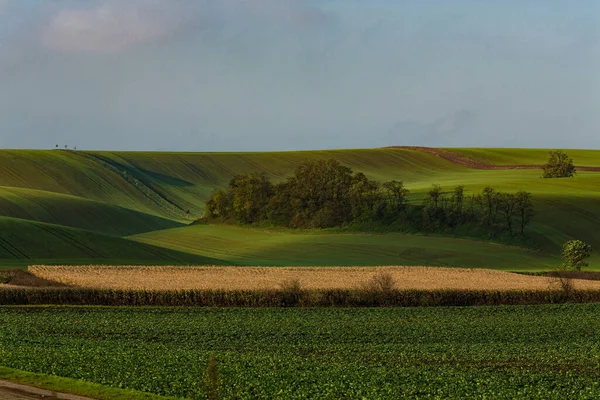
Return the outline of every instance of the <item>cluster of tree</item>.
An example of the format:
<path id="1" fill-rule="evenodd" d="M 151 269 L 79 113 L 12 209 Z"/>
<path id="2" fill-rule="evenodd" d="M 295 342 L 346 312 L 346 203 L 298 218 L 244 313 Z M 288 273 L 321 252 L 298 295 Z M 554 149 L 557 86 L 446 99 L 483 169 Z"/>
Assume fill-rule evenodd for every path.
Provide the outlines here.
<path id="1" fill-rule="evenodd" d="M 356 173 L 333 159 L 307 162 L 297 167 L 293 176 L 283 182 L 274 184 L 263 174 L 238 175 L 232 178 L 226 190 L 216 190 L 206 205 L 207 217 L 248 224 L 264 221 L 277 225 L 295 228 L 320 228 L 341 226 L 356 220 L 368 218 L 379 218 L 399 212 L 404 208 L 407 202 L 406 197 L 408 191 L 401 182 L 393 181 L 382 184 L 368 179 L 363 173 Z"/>
<path id="2" fill-rule="evenodd" d="M 263 174 L 238 175 L 232 178 L 225 190 L 216 190 L 207 203 L 206 214 L 208 218 L 244 224 L 263 223 L 294 228 L 316 228 L 339 227 L 353 223 L 372 222 L 387 224 L 400 221 L 407 229 L 422 231 L 436 231 L 453 229 L 468 223 L 475 223 L 494 231 L 504 230 L 512 236 L 517 233 L 522 235 L 533 214 L 533 208 L 530 193 L 520 192 L 514 194 L 497 192 L 489 186 L 479 194 L 466 198 L 463 187 L 459 186 L 450 193 L 443 192 L 440 186 L 434 185 L 421 204 L 409 204 L 408 198 L 409 192 L 401 181 L 390 181 L 382 183 L 370 180 L 362 173 L 356 172 L 334 160 L 307 161 L 296 168 L 293 176 L 283 182 L 274 184 Z"/>
<path id="3" fill-rule="evenodd" d="M 547 163 L 542 167 L 543 171 L 543 178 L 560 178 L 571 177 L 575 174 L 576 170 L 574 166 L 573 159 L 566 154 L 560 151 L 551 151 L 549 154 L 549 158 Z"/>
<path id="4" fill-rule="evenodd" d="M 457 186 L 451 193 L 444 193 L 439 185 L 434 185 L 427 193 L 422 206 L 422 228 L 426 230 L 438 230 L 448 228 L 454 228 L 469 223 L 476 223 L 493 231 L 505 231 L 512 237 L 516 235 L 523 237 L 525 228 L 530 221 L 534 214 L 533 204 L 530 193 L 523 191 L 512 193 L 499 192 L 489 186 L 485 187 L 482 192 L 466 198 L 463 186 Z"/>

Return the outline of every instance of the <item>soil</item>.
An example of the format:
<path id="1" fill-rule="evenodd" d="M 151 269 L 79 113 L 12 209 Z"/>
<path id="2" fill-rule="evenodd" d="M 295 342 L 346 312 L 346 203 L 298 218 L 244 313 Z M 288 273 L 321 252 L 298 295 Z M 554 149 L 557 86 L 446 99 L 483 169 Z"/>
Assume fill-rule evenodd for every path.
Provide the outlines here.
<path id="1" fill-rule="evenodd" d="M 33 275 L 21 269 L 0 269 L 0 274 L 4 275 L 6 274 L 12 276 L 8 284 L 12 286 L 29 287 L 59 287 L 64 286 L 59 283 L 41 278 Z"/>
<path id="2" fill-rule="evenodd" d="M 542 165 L 529 165 L 525 164 L 519 165 L 499 165 L 473 159 L 466 156 L 449 151 L 437 148 L 418 146 L 389 146 L 386 148 L 396 148 L 419 151 L 434 155 L 456 164 L 461 165 L 468 168 L 488 170 L 501 170 L 524 169 L 542 169 Z M 576 171 L 600 172 L 600 167 L 576 166 Z"/>
<path id="3" fill-rule="evenodd" d="M 54 400 L 58 399 L 65 400 L 94 400 L 90 398 L 68 394 L 54 392 L 30 386 L 12 383 L 8 381 L 0 380 L 0 399 L 5 400 L 41 400 L 39 399 Z"/>

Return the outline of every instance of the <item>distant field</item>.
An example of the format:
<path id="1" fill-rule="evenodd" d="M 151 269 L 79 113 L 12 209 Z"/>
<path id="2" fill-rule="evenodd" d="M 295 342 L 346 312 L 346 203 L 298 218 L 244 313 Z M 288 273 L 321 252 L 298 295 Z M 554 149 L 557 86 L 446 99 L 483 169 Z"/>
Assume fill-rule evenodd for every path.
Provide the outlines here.
<path id="1" fill-rule="evenodd" d="M 588 399 L 599 398 L 598 363 L 600 356 L 600 304 L 567 305 L 445 308 L 255 309 L 51 307 L 0 307 L 0 365 L 30 371 L 182 398 L 204 398 L 203 380 L 209 355 L 214 355 L 221 378 L 221 398 L 260 399 L 300 399 L 465 398 Z"/>
<path id="2" fill-rule="evenodd" d="M 462 148 L 447 148 L 446 150 L 454 152 L 468 157 L 477 160 L 500 165 L 516 165 L 520 164 L 533 165 L 541 165 L 546 163 L 549 156 L 549 152 L 557 149 L 527 149 L 505 148 L 489 149 L 485 148 L 477 149 L 470 148 L 466 149 Z M 574 159 L 574 165 L 585 166 L 600 166 L 600 150 L 594 150 L 566 149 L 562 151 Z"/>
<path id="3" fill-rule="evenodd" d="M 597 233 L 600 225 L 600 172 L 581 172 L 573 179 L 540 179 L 540 170 L 482 170 L 466 168 L 431 154 L 405 149 L 363 149 L 353 150 L 248 153 L 172 153 L 0 150 L 0 220 L 1 236 L 10 242 L 0 247 L 0 267 L 40 264 L 150 264 L 310 265 L 420 265 L 480 267 L 510 270 L 541 270 L 558 265 L 560 247 L 565 240 L 575 238 L 583 240 L 600 250 L 600 237 Z M 538 252 L 485 243 L 490 238 L 478 237 L 474 240 L 398 234 L 381 235 L 359 234 L 353 235 L 328 232 L 263 232 L 253 229 L 213 226 L 197 228 L 184 226 L 203 214 L 205 202 L 215 188 L 225 186 L 232 176 L 239 173 L 264 172 L 275 181 L 285 179 L 302 161 L 334 158 L 375 180 L 403 180 L 411 191 L 410 200 L 417 204 L 432 184 L 440 184 L 446 191 L 463 184 L 468 197 L 488 185 L 502 191 L 526 190 L 532 193 L 536 214 L 526 232 Z M 542 164 L 547 156 L 547 149 L 449 149 L 471 157 L 498 164 Z M 600 150 L 565 150 L 580 165 L 600 165 Z M 40 231 L 38 223 L 46 223 L 77 237 L 75 242 Z M 591 268 L 600 270 L 600 255 L 591 259 Z M 92 252 L 77 244 L 81 237 L 81 243 L 91 242 Z M 154 246 L 141 251 L 139 241 Z M 177 251 L 167 256 L 163 253 L 165 248 Z"/>
<path id="4" fill-rule="evenodd" d="M 303 289 L 357 289 L 365 287 L 374 279 L 386 275 L 393 279 L 394 287 L 398 289 L 439 290 L 445 289 L 466 290 L 538 290 L 559 289 L 558 284 L 553 278 L 517 274 L 485 269 L 440 268 L 426 267 L 285 267 L 278 268 L 266 267 L 176 267 L 114 266 L 31 266 L 28 271 L 35 276 L 47 280 L 78 287 L 112 289 L 179 290 L 199 289 L 204 290 L 253 290 L 276 289 L 297 280 Z M 578 289 L 600 289 L 600 281 L 573 280 L 574 287 Z"/>

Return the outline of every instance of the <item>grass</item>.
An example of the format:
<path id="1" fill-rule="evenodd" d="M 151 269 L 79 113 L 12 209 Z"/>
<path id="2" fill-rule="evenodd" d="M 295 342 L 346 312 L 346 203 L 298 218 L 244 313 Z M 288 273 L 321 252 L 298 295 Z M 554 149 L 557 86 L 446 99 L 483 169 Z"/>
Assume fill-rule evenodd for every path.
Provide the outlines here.
<path id="1" fill-rule="evenodd" d="M 511 270 L 547 270 L 559 265 L 558 257 L 542 252 L 485 242 L 446 237 L 434 237 L 396 233 L 384 234 L 342 234 L 334 232 L 295 232 L 252 229 L 223 225 L 196 225 L 133 236 L 131 240 L 180 251 L 223 260 L 233 265 L 282 266 L 290 265 L 303 266 L 361 266 L 394 265 L 455 266 L 471 268 L 487 268 Z"/>
<path id="2" fill-rule="evenodd" d="M 140 233 L 183 226 L 183 224 L 172 220 L 110 204 L 69 195 L 29 189 L 5 187 L 0 187 L 0 208 L 2 216 L 66 226 L 114 236 L 125 236 Z"/>
<path id="3" fill-rule="evenodd" d="M 133 242 L 122 238 L 103 235 L 83 230 L 56 225 L 10 218 L 0 217 L 0 231 L 2 235 L 0 239 L 0 267 L 24 266 L 48 262 L 52 263 L 81 264 L 117 264 L 137 262 L 145 259 L 151 264 L 218 264 L 219 260 L 210 259 L 189 254 L 160 248 L 150 245 Z"/>
<path id="4" fill-rule="evenodd" d="M 576 238 L 590 243 L 596 249 L 600 248 L 600 237 L 597 232 L 600 221 L 599 193 L 600 173 L 582 172 L 572 179 L 543 180 L 538 170 L 475 170 L 456 165 L 433 155 L 405 149 L 366 149 L 358 150 L 246 153 L 179 153 L 44 151 L 0 150 L 0 216 L 43 222 L 104 234 L 94 239 L 108 242 L 103 246 L 110 249 L 115 243 L 106 236 L 136 235 L 130 239 L 193 254 L 221 259 L 228 264 L 253 265 L 442 265 L 527 270 L 549 269 L 557 266 L 560 246 L 565 240 Z M 328 232 L 277 233 L 227 227 L 164 229 L 181 226 L 202 214 L 205 202 L 215 187 L 223 187 L 235 173 L 264 172 L 275 180 L 285 179 L 300 162 L 309 159 L 325 159 L 332 157 L 376 180 L 404 180 L 411 193 L 411 201 L 418 202 L 434 182 L 449 190 L 459 184 L 465 185 L 468 195 L 477 192 L 487 185 L 506 191 L 526 190 L 532 192 L 537 213 L 527 232 L 539 253 L 482 243 L 491 239 L 473 233 L 479 241 L 396 234 L 386 235 L 341 235 Z M 30 261 L 20 261 L 0 254 L 0 264 L 8 265 L 78 263 L 96 264 L 95 259 L 70 246 L 58 246 L 55 251 L 49 251 L 43 241 L 34 238 L 28 243 L 25 235 L 10 230 L 27 229 L 27 225 L 10 225 L 9 234 L 22 236 L 20 244 L 24 252 L 36 254 Z M 488 157 L 488 161 L 507 164 L 542 162 L 548 151 L 537 149 L 452 149 L 474 157 Z M 111 257 L 115 264 L 162 264 L 162 258 L 120 253 Z M 566 151 L 575 158 L 576 164 L 600 165 L 600 150 Z M 600 257 L 596 256 L 591 260 L 593 269 L 600 269 Z M 137 248 L 137 243 L 121 242 Z"/>
<path id="5" fill-rule="evenodd" d="M 36 277 L 76 287 L 109 289 L 180 290 L 200 289 L 205 290 L 253 290 L 276 289 L 284 282 L 297 282 L 302 289 L 358 289 L 385 275 L 395 283 L 394 287 L 403 290 L 505 290 L 548 290 L 552 285 L 552 280 L 548 277 L 525 275 L 485 269 L 413 267 L 285 267 L 278 268 L 264 267 L 222 267 L 218 266 L 198 267 L 186 267 L 168 266 L 162 267 L 126 266 L 31 266 L 28 271 Z M 600 289 L 600 281 L 588 280 L 574 280 L 573 285 L 578 289 Z"/>
<path id="6" fill-rule="evenodd" d="M 213 354 L 221 383 L 220 392 L 224 398 L 286 399 L 391 398 L 521 398 L 541 399 L 596 398 L 600 395 L 597 373 L 600 354 L 600 304 L 568 305 L 451 308 L 307 309 L 211 309 L 44 307 L 4 307 L 0 309 L 0 364 L 12 368 L 181 398 L 204 396 L 204 378 L 209 358 Z"/>
<path id="7" fill-rule="evenodd" d="M 102 400 L 176 400 L 172 397 L 165 397 L 133 390 L 114 388 L 97 384 L 74 379 L 42 374 L 38 373 L 33 373 L 0 366 L 0 379 L 6 380 L 15 383 L 36 387 L 54 392 L 59 392 L 72 394 Z"/>
<path id="8" fill-rule="evenodd" d="M 530 149 L 508 148 L 498 148 L 494 149 L 486 148 L 481 148 L 477 149 L 471 148 L 447 148 L 447 150 L 466 156 L 473 159 L 499 165 L 517 165 L 521 164 L 532 165 L 541 165 L 547 163 L 549 152 L 557 149 Z M 598 150 L 566 149 L 562 150 L 573 159 L 576 166 L 600 166 L 600 158 Z"/>

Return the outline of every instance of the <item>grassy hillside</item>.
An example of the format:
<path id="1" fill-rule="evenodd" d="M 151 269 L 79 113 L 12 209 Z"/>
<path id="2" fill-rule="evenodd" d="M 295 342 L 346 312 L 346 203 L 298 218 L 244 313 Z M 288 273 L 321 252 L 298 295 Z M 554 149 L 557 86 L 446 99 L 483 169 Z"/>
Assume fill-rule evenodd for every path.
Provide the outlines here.
<path id="1" fill-rule="evenodd" d="M 139 233 L 182 226 L 182 223 L 118 206 L 74 196 L 37 190 L 5 187 L 0 187 L 0 208 L 3 216 L 62 225 L 115 236 L 124 236 Z"/>
<path id="2" fill-rule="evenodd" d="M 0 231 L 2 235 L 0 239 L 0 267 L 26 266 L 36 264 L 214 264 L 220 261 L 161 248 L 120 238 L 97 234 L 92 232 L 49 224 L 10 218 L 0 217 Z"/>
<path id="3" fill-rule="evenodd" d="M 558 259 L 544 252 L 533 251 L 521 248 L 455 238 L 443 238 L 395 233 L 389 234 L 344 234 L 332 232 L 315 232 L 267 231 L 222 225 L 196 225 L 188 227 L 155 232 L 133 236 L 132 240 L 207 257 L 218 258 L 234 265 L 250 265 L 345 266 L 392 265 L 454 266 L 516 270 L 548 269 L 557 265 Z"/>
<path id="4" fill-rule="evenodd" d="M 573 179 L 543 180 L 538 170 L 479 170 L 457 165 L 434 155 L 413 150 L 382 149 L 248 153 L 173 153 L 0 150 L 0 216 L 43 222 L 114 236 L 142 234 L 134 239 L 204 255 L 224 255 L 229 262 L 244 264 L 334 264 L 369 265 L 397 263 L 476 266 L 483 264 L 496 268 L 531 268 L 535 265 L 551 265 L 556 262 L 561 243 L 570 238 L 580 238 L 600 250 L 600 172 L 581 172 Z M 478 192 L 487 184 L 504 191 L 528 190 L 532 193 L 537 213 L 529 229 L 529 235 L 544 255 L 541 259 L 529 257 L 505 248 L 500 252 L 508 255 L 504 258 L 481 244 L 426 237 L 402 235 L 374 236 L 369 235 L 343 236 L 328 233 L 276 234 L 258 237 L 256 231 L 225 227 L 201 227 L 170 229 L 188 223 L 202 214 L 205 202 L 216 187 L 224 187 L 234 174 L 262 171 L 275 180 L 285 179 L 302 161 L 333 158 L 376 180 L 402 179 L 411 191 L 411 200 L 418 202 L 434 182 L 448 189 L 464 184 L 468 195 Z M 531 149 L 451 149 L 467 156 L 498 164 L 542 164 L 547 156 L 547 150 Z M 578 165 L 600 166 L 600 150 L 567 150 Z M 52 253 L 51 257 L 77 259 L 77 251 L 65 249 Z M 39 245 L 33 237 L 29 243 L 24 238 L 22 244 L 31 252 Z M 489 255 L 489 259 L 482 264 L 474 254 Z M 8 231 L 18 230 L 30 225 L 13 225 Z M 96 240 L 108 240 L 101 234 Z M 405 256 L 407 247 L 413 255 Z M 600 268 L 597 257 L 593 262 Z"/>
<path id="5" fill-rule="evenodd" d="M 540 165 L 547 162 L 549 154 L 553 149 L 514 149 L 506 148 L 486 149 L 488 148 L 480 149 L 448 148 L 447 150 L 466 156 L 473 159 L 499 165 L 517 165 L 521 164 L 532 165 Z M 600 166 L 599 150 L 565 149 L 564 152 L 574 160 L 575 165 L 582 166 Z"/>
<path id="6" fill-rule="evenodd" d="M 0 151 L 0 186 L 27 188 L 72 195 L 178 220 L 190 220 L 185 213 L 189 210 L 192 216 L 203 213 L 204 204 L 215 187 L 226 186 L 233 175 L 251 172 L 264 172 L 274 179 L 282 179 L 290 174 L 297 165 L 306 160 L 335 158 L 357 170 L 363 171 L 375 179 L 402 179 L 406 181 L 415 182 L 452 171 L 468 170 L 431 155 L 402 149 L 367 149 L 362 150 L 313 151 L 268 153 L 177 153 L 46 151 Z"/>

